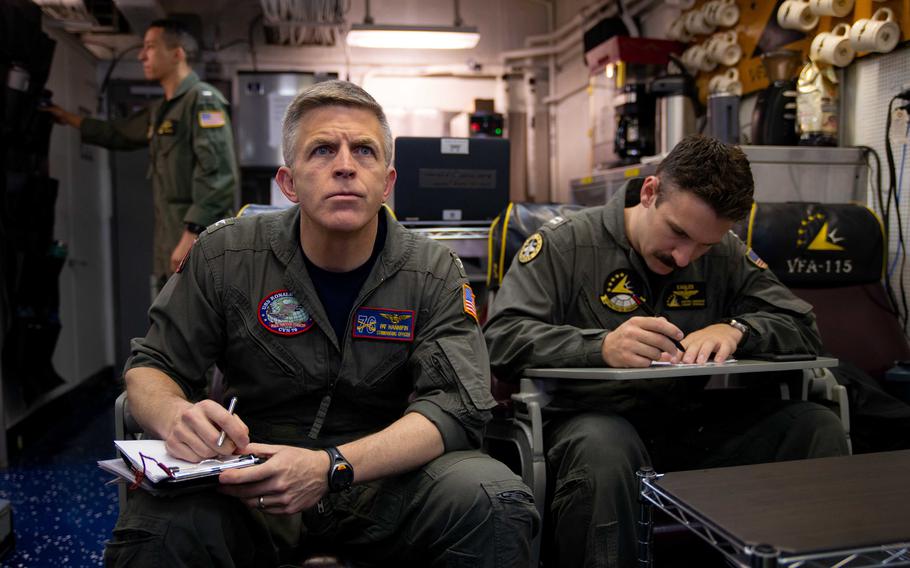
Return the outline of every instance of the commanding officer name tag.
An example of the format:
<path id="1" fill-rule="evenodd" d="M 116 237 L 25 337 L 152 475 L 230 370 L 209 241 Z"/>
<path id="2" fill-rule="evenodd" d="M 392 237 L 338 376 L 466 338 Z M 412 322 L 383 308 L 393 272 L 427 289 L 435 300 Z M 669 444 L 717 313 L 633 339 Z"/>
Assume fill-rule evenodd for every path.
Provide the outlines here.
<path id="1" fill-rule="evenodd" d="M 270 332 L 280 335 L 291 336 L 300 334 L 310 329 L 313 325 L 313 318 L 293 295 L 289 290 L 280 290 L 270 294 L 259 303 L 258 318 L 261 324 Z"/>
<path id="2" fill-rule="evenodd" d="M 380 308 L 361 307 L 357 311 L 354 318 L 352 336 L 358 338 L 413 342 L 414 336 L 414 318 L 415 312 L 411 310 L 403 310 Z"/>
<path id="3" fill-rule="evenodd" d="M 203 128 L 217 128 L 225 125 L 225 117 L 223 111 L 217 111 L 213 110 L 211 111 L 200 111 L 198 114 L 198 119 L 199 125 Z"/>

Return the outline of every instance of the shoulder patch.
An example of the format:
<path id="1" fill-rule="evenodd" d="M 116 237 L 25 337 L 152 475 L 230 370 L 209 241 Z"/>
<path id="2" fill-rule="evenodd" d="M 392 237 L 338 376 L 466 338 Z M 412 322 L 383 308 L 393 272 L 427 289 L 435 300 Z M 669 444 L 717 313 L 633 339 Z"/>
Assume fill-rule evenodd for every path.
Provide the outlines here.
<path id="1" fill-rule="evenodd" d="M 465 282 L 462 287 L 463 289 L 463 308 L 465 313 L 474 319 L 475 322 L 479 323 L 477 313 L 474 293 L 470 285 Z"/>
<path id="2" fill-rule="evenodd" d="M 767 263 L 761 259 L 757 253 L 750 247 L 745 254 L 745 255 L 754 265 L 763 270 L 767 269 L 768 267 Z"/>
<path id="3" fill-rule="evenodd" d="M 518 255 L 519 262 L 523 264 L 529 262 L 538 256 L 543 246 L 543 238 L 538 231 L 527 238 L 522 247 Z"/>
<path id="4" fill-rule="evenodd" d="M 197 115 L 199 126 L 203 128 L 218 128 L 223 127 L 226 123 L 224 111 L 219 110 L 202 110 L 204 111 L 199 111 Z"/>

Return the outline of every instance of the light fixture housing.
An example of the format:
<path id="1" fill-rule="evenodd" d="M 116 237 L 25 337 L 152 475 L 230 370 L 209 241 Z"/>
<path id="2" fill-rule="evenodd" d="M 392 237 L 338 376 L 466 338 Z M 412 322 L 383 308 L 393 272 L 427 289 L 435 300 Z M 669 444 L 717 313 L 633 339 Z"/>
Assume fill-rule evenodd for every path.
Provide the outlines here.
<path id="1" fill-rule="evenodd" d="M 480 38 L 477 28 L 473 26 L 425 26 L 403 25 L 380 25 L 363 23 L 365 24 L 352 24 L 351 28 L 347 35 L 348 46 L 356 47 L 405 49 L 470 49 L 476 46 Z"/>

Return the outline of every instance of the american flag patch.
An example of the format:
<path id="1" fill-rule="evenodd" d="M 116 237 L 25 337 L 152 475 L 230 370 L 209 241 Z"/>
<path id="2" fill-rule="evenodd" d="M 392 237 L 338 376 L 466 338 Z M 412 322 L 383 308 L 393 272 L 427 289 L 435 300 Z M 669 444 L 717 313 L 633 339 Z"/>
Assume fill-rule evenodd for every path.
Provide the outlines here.
<path id="1" fill-rule="evenodd" d="M 211 110 L 212 111 L 200 111 L 198 114 L 198 121 L 201 128 L 215 128 L 225 126 L 225 119 L 224 112 Z"/>
<path id="2" fill-rule="evenodd" d="M 476 310 L 475 299 L 474 293 L 469 284 L 465 283 L 463 286 L 463 298 L 464 312 L 472 317 L 475 321 L 479 323 Z"/>

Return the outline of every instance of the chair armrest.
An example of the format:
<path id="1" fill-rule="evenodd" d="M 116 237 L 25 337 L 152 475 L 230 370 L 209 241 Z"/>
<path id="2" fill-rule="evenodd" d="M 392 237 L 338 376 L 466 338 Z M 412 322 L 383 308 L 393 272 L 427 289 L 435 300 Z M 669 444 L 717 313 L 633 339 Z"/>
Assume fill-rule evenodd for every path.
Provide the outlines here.
<path id="1" fill-rule="evenodd" d="M 122 392 L 115 401 L 115 439 L 122 440 L 134 438 L 142 438 L 143 430 L 129 410 L 127 392 Z"/>

